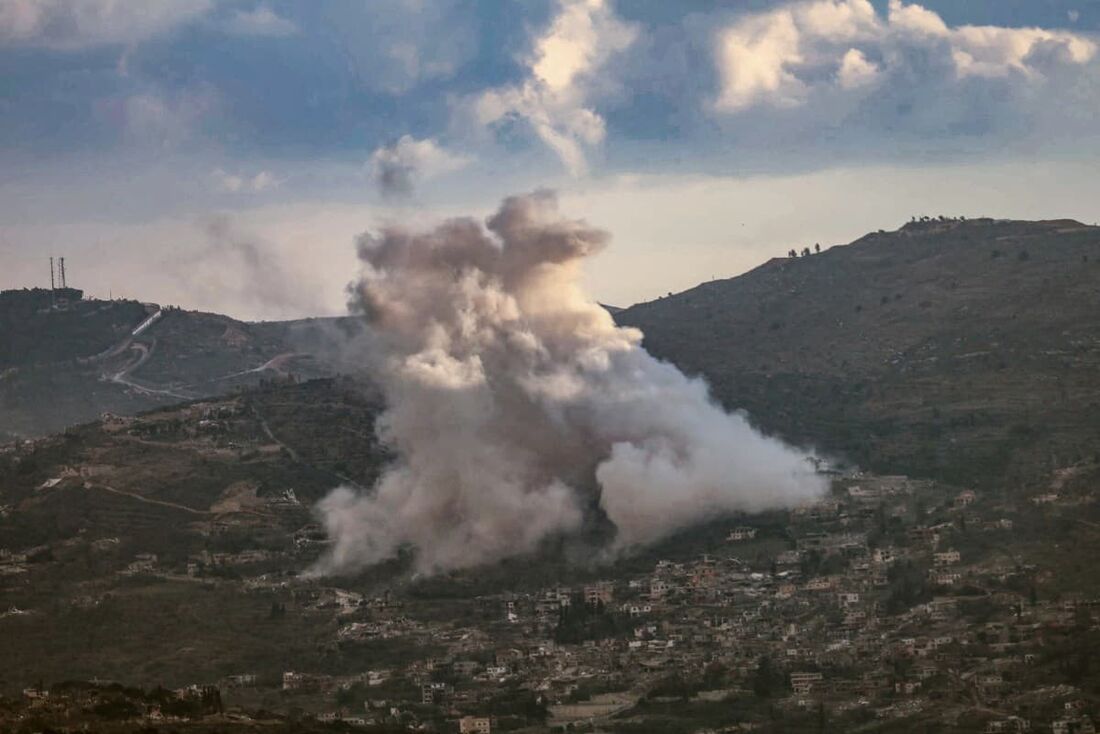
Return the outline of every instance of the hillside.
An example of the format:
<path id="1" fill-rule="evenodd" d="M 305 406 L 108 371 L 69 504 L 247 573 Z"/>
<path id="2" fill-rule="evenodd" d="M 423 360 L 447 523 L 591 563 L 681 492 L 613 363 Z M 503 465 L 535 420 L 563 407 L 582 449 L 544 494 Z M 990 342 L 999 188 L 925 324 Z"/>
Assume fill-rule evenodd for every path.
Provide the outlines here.
<path id="1" fill-rule="evenodd" d="M 813 256 L 774 259 L 739 277 L 705 283 L 685 292 L 632 307 L 614 316 L 622 324 L 642 328 L 649 351 L 709 380 L 717 397 L 728 405 L 746 409 L 762 428 L 835 452 L 862 465 L 965 482 L 1026 481 L 1094 453 L 1100 431 L 1100 229 L 1071 221 L 1020 222 L 987 220 L 914 222 L 894 232 L 879 232 Z"/>
<path id="2" fill-rule="evenodd" d="M 198 562 L 213 579 L 237 580 L 240 568 L 280 574 L 303 568 L 319 553 L 310 505 L 340 483 L 370 483 L 384 455 L 377 448 L 372 427 L 376 410 L 361 388 L 347 381 L 317 380 L 306 383 L 275 383 L 237 395 L 165 408 L 134 418 L 118 417 L 68 430 L 63 434 L 0 448 L 0 593 L 5 609 L 50 611 L 5 620 L 21 629 L 20 635 L 2 635 L 0 687 L 42 675 L 54 680 L 106 673 L 114 677 L 158 679 L 168 668 L 222 675 L 224 665 L 274 661 L 278 665 L 292 665 L 296 655 L 317 656 L 309 617 L 300 621 L 292 634 L 278 624 L 286 649 L 270 649 L 271 621 L 256 623 L 255 614 L 266 615 L 272 597 L 252 594 L 233 582 L 204 594 L 188 575 L 188 562 Z M 158 568 L 168 569 L 171 582 L 151 593 L 140 583 L 142 558 L 156 558 Z M 163 621 L 189 614 L 192 649 L 179 651 L 177 634 L 164 635 Z"/>
<path id="3" fill-rule="evenodd" d="M 50 291 L 36 289 L 0 293 L 0 432 L 0 440 L 43 435 L 98 418 L 104 413 L 129 415 L 160 406 L 229 393 L 262 380 L 293 375 L 304 378 L 332 375 L 334 368 L 319 358 L 336 323 L 346 332 L 357 324 L 325 319 L 257 324 L 241 322 L 222 315 L 174 309 L 131 301 L 83 300 L 75 289 L 60 307 L 51 307 Z"/>

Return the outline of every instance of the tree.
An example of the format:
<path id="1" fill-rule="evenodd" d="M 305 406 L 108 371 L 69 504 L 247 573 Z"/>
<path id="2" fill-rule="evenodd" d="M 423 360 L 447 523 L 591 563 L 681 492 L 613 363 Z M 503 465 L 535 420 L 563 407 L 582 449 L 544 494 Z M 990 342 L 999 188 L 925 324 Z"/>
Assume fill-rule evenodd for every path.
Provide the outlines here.
<path id="1" fill-rule="evenodd" d="M 819 243 L 815 243 L 814 249 L 816 254 L 821 252 L 821 247 Z"/>
<path id="2" fill-rule="evenodd" d="M 753 675 L 752 684 L 754 693 L 760 698 L 768 698 L 781 689 L 785 681 L 782 672 L 775 667 L 769 656 L 765 655 L 760 658 L 756 671 Z"/>

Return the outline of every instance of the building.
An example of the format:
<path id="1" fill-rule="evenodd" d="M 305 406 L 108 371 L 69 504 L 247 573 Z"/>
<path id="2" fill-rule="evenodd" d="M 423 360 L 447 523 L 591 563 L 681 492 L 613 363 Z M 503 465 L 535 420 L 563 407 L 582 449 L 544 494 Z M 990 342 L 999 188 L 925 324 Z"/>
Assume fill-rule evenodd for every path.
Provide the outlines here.
<path id="1" fill-rule="evenodd" d="M 600 604 L 607 605 L 613 601 L 614 596 L 612 584 L 607 582 L 586 585 L 583 591 L 585 604 L 589 606 L 596 606 Z"/>
<path id="2" fill-rule="evenodd" d="M 934 545 L 939 540 L 939 534 L 935 528 L 925 527 L 919 527 L 915 528 L 910 528 L 907 532 L 908 537 L 911 542 L 915 544 L 923 544 Z"/>
<path id="3" fill-rule="evenodd" d="M 483 717 L 466 716 L 459 719 L 459 730 L 460 734 L 490 734 L 491 730 L 491 719 Z"/>
<path id="4" fill-rule="evenodd" d="M 942 552 L 937 552 L 933 554 L 933 565 L 937 568 L 944 568 L 961 562 L 961 556 L 958 550 L 949 550 Z"/>
<path id="5" fill-rule="evenodd" d="M 450 685 L 440 682 L 425 683 L 421 687 L 421 702 L 427 705 L 444 703 L 453 696 L 453 689 Z"/>
<path id="6" fill-rule="evenodd" d="M 790 681 L 793 692 L 797 695 L 805 695 L 811 693 L 816 686 L 823 681 L 823 675 L 819 672 L 796 672 L 790 674 Z"/>
<path id="7" fill-rule="evenodd" d="M 727 541 L 732 542 L 739 542 L 753 540 L 756 536 L 757 531 L 756 528 L 748 527 L 739 527 L 730 531 L 729 535 L 727 537 Z"/>
<path id="8" fill-rule="evenodd" d="M 953 504 L 956 509 L 960 509 L 971 506 L 977 499 L 977 494 L 971 490 L 964 490 L 955 497 Z"/>

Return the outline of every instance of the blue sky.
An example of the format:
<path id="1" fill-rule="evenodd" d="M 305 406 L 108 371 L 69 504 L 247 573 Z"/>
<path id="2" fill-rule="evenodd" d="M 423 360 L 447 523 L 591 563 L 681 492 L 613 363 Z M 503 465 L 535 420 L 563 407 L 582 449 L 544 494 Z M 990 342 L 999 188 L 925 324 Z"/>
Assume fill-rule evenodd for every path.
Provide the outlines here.
<path id="1" fill-rule="evenodd" d="M 922 213 L 1097 219 L 1098 104 L 1100 100 L 1100 4 L 1092 0 L 824 0 L 703 2 L 699 0 L 310 0 L 0 0 L 0 265 L 0 288 L 40 282 L 48 254 L 66 254 L 76 281 L 97 295 L 119 294 L 265 319 L 339 310 L 355 268 L 353 235 L 387 221 L 418 225 L 449 215 L 486 213 L 504 195 L 543 186 L 559 190 L 566 213 L 587 217 L 614 234 L 614 246 L 588 269 L 589 288 L 602 300 L 625 304 L 742 271 L 807 240 L 834 244 Z M 250 278 L 241 253 L 258 247 L 272 272 Z"/>

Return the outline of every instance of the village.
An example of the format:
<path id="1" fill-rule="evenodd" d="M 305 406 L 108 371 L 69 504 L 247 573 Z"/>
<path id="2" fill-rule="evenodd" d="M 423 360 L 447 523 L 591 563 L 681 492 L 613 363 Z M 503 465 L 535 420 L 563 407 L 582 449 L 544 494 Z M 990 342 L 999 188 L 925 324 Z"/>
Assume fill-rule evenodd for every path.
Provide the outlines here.
<path id="1" fill-rule="evenodd" d="M 1091 652 L 1083 642 L 1096 627 L 1100 598 L 1038 594 L 1048 569 L 998 550 L 1034 513 L 1070 510 L 1088 499 L 1050 491 L 1012 502 L 926 480 L 835 471 L 831 495 L 818 502 L 765 518 L 743 517 L 725 524 L 703 553 L 684 559 L 659 558 L 646 570 L 539 588 L 476 595 L 466 601 L 476 613 L 452 617 L 395 586 L 380 593 L 288 572 L 248 573 L 256 565 L 298 565 L 324 548 L 324 535 L 310 522 L 294 534 L 294 549 L 283 553 L 260 549 L 193 556 L 183 569 L 166 569 L 154 553 L 137 554 L 118 574 L 187 577 L 198 583 L 228 583 L 224 569 L 237 569 L 238 583 L 250 594 L 282 592 L 291 602 L 273 604 L 272 615 L 304 610 L 333 618 L 332 646 L 385 644 L 433 654 L 344 674 L 309 668 L 284 669 L 278 677 L 246 669 L 220 680 L 194 682 L 171 694 L 122 708 L 131 721 L 149 723 L 215 716 L 252 720 L 249 704 L 271 711 L 279 705 L 314 724 L 358 729 L 478 732 L 507 731 L 648 731 L 670 717 L 693 723 L 690 731 L 766 731 L 777 721 L 804 721 L 826 732 L 832 724 L 887 731 L 892 722 L 934 721 L 955 731 L 1093 733 L 1096 699 L 1085 684 Z M 116 687 L 53 688 L 40 683 L 0 710 L 5 727 L 36 717 L 75 727 L 93 697 L 118 695 Z M 21 574 L 38 549 L 0 550 L 0 574 Z M 296 507 L 292 491 L 270 499 L 279 506 Z M 0 616 L 28 613 L 13 607 Z"/>

